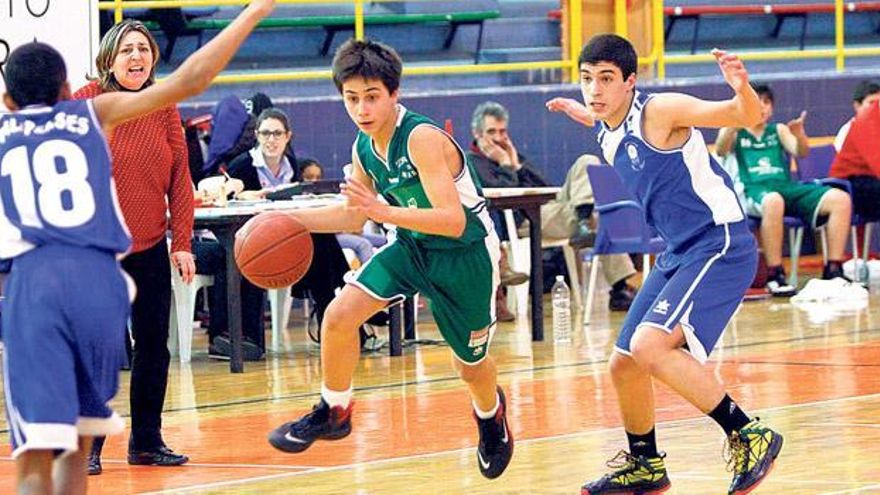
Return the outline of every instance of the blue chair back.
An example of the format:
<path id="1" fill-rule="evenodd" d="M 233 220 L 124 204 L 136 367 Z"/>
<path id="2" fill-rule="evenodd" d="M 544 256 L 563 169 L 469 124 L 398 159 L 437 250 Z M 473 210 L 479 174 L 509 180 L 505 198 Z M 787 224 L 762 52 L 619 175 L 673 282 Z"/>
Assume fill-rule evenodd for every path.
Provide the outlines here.
<path id="1" fill-rule="evenodd" d="M 825 146 L 812 147 L 807 157 L 797 159 L 797 164 L 799 176 L 801 181 L 805 182 L 824 179 L 829 176 L 830 169 L 836 154 L 834 146 L 830 144 Z"/>
<path id="2" fill-rule="evenodd" d="M 598 231 L 593 251 L 594 255 L 629 253 L 656 253 L 665 250 L 665 244 L 646 223 L 643 210 L 624 185 L 620 177 L 613 167 L 590 165 L 587 169 L 594 195 L 595 208 L 599 215 Z"/>

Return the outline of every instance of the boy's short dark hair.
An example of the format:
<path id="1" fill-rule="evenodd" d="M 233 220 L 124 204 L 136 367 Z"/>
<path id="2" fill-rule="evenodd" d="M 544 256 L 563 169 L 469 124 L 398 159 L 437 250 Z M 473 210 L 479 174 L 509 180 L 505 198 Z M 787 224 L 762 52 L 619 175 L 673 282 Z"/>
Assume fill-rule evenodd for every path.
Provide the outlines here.
<path id="1" fill-rule="evenodd" d="M 866 97 L 880 92 L 880 83 L 874 80 L 863 80 L 855 87 L 853 94 L 853 102 L 862 103 Z"/>
<path id="2" fill-rule="evenodd" d="M 775 101 L 773 92 L 769 85 L 765 83 L 758 83 L 751 80 L 750 85 L 759 97 L 765 97 L 772 103 L 776 102 Z"/>
<path id="3" fill-rule="evenodd" d="M 306 157 L 308 158 L 297 159 L 297 165 L 300 170 L 303 170 L 308 167 L 313 166 L 318 167 L 323 173 L 323 166 L 314 158 Z"/>
<path id="4" fill-rule="evenodd" d="M 582 49 L 578 61 L 578 65 L 589 64 L 596 64 L 600 62 L 608 62 L 618 67 L 621 71 L 624 80 L 637 71 L 638 63 L 637 55 L 633 46 L 628 40 L 620 36 L 613 34 L 594 35 Z"/>
<path id="5" fill-rule="evenodd" d="M 349 39 L 338 48 L 332 61 L 332 71 L 334 83 L 341 94 L 343 83 L 353 77 L 359 77 L 365 79 L 380 79 L 391 94 L 399 88 L 402 71 L 402 60 L 393 48 L 383 43 L 367 39 L 361 40 Z"/>
<path id="6" fill-rule="evenodd" d="M 31 105 L 40 104 L 52 106 L 57 103 L 63 85 L 67 79 L 66 66 L 63 58 L 58 51 L 46 44 L 34 41 L 20 46 L 11 53 L 5 66 L 6 78 L 6 89 L 17 106 L 21 108 Z"/>

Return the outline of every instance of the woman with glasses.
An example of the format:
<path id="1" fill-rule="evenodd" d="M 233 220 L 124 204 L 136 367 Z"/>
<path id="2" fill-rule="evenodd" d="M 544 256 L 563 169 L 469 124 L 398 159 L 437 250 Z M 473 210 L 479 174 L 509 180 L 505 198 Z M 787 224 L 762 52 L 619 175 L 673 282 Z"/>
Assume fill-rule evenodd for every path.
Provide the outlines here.
<path id="1" fill-rule="evenodd" d="M 255 146 L 231 160 L 227 172 L 228 176 L 243 181 L 244 190 L 235 197 L 240 200 L 254 200 L 264 198 L 268 192 L 277 186 L 301 180 L 301 176 L 291 144 L 293 134 L 287 115 L 275 106 L 264 110 L 258 115 L 254 129 L 256 140 Z M 334 298 L 336 289 L 344 286 L 343 276 L 350 269 L 334 234 L 313 234 L 314 253 L 311 267 L 304 277 L 294 288 L 300 291 L 308 290 L 315 303 L 316 316 L 320 325 L 327 305 Z M 215 275 L 209 330 L 210 345 L 209 356 L 222 358 L 230 356 L 231 347 L 226 327 L 225 255 L 217 243 L 196 242 L 194 246 L 198 260 L 197 272 Z M 258 359 L 263 356 L 265 345 L 263 311 L 266 292 L 242 278 L 241 298 L 242 306 L 243 352 L 245 359 Z"/>
<path id="2" fill-rule="evenodd" d="M 290 145 L 293 136 L 287 115 L 275 106 L 264 110 L 258 115 L 255 128 L 256 142 L 254 148 L 239 155 L 230 162 L 228 172 L 230 176 L 240 179 L 244 182 L 245 190 L 237 195 L 237 199 L 261 199 L 275 187 L 292 182 L 297 174 L 295 156 Z"/>
<path id="3" fill-rule="evenodd" d="M 279 109 L 270 107 L 261 112 L 257 118 L 255 128 L 256 142 L 253 148 L 234 158 L 230 163 L 227 173 L 232 178 L 242 180 L 245 189 L 235 197 L 240 200 L 262 199 L 269 188 L 292 181 L 296 173 L 294 165 L 296 161 L 290 143 L 292 135 L 286 114 Z M 214 275 L 214 286 L 211 290 L 210 310 L 211 314 L 208 331 L 209 341 L 209 357 L 216 359 L 228 359 L 231 354 L 231 344 L 228 332 L 228 316 L 226 310 L 226 273 L 225 252 L 217 241 L 197 238 L 193 241 L 193 250 L 197 256 L 197 273 Z M 263 314 L 266 292 L 242 277 L 241 290 L 242 330 L 243 335 L 242 348 L 243 358 L 248 361 L 262 360 L 265 353 L 264 323 Z"/>

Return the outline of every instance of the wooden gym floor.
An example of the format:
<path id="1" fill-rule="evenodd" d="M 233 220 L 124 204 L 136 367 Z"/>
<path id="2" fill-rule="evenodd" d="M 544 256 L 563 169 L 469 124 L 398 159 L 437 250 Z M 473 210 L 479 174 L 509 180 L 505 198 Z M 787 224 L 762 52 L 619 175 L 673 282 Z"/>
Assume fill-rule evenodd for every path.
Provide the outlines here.
<path id="1" fill-rule="evenodd" d="M 290 455 L 273 450 L 265 440 L 272 427 L 305 413 L 318 398 L 320 370 L 317 347 L 306 342 L 301 321 L 292 320 L 286 343 L 288 350 L 259 363 L 247 363 L 244 375 L 230 375 L 227 363 L 207 360 L 204 335 L 194 342 L 194 362 L 185 366 L 173 361 L 164 421 L 164 436 L 170 447 L 191 457 L 191 463 L 179 468 L 131 467 L 124 462 L 127 434 L 110 438 L 104 452 L 104 475 L 90 478 L 90 494 L 166 493 L 449 494 L 575 494 L 584 480 L 601 475 L 605 461 L 626 444 L 605 363 L 623 314 L 606 312 L 607 295 L 600 293 L 593 324 L 568 345 L 530 341 L 526 318 L 499 327 L 492 348 L 509 402 L 509 420 L 517 442 L 513 462 L 500 480 L 488 481 L 479 476 L 475 456 L 476 430 L 466 392 L 451 370 L 448 347 L 430 343 L 407 347 L 402 358 L 388 358 L 387 349 L 364 355 L 357 370 L 354 430 L 350 437 L 333 443 L 319 442 L 304 454 Z M 772 476 L 755 492 L 766 494 L 880 494 L 880 298 L 873 293 L 868 308 L 836 315 L 826 307 L 810 311 L 795 308 L 785 300 L 745 302 L 708 364 L 746 409 L 785 434 L 785 445 Z M 730 478 L 722 458 L 722 434 L 716 426 L 663 386 L 657 385 L 658 439 L 667 456 L 674 494 L 725 494 Z M 0 421 L 0 493 L 14 492 L 15 470 L 9 455 L 7 424 Z M 123 387 L 113 405 L 121 414 L 128 415 L 127 373 L 123 373 Z M 419 325 L 419 338 L 440 339 L 429 319 Z"/>

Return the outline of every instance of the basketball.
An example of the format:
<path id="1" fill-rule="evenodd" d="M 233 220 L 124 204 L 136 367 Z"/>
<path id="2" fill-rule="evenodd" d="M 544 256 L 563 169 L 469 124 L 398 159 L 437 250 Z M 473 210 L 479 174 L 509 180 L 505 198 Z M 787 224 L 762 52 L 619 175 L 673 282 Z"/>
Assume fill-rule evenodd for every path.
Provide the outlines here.
<path id="1" fill-rule="evenodd" d="M 313 243 L 309 232 L 298 220 L 282 212 L 275 211 L 258 214 L 244 224 L 236 234 L 234 248 L 235 261 L 244 277 L 254 284 L 265 289 L 276 289 L 291 286 L 300 280 L 308 270 L 313 256 Z"/>

